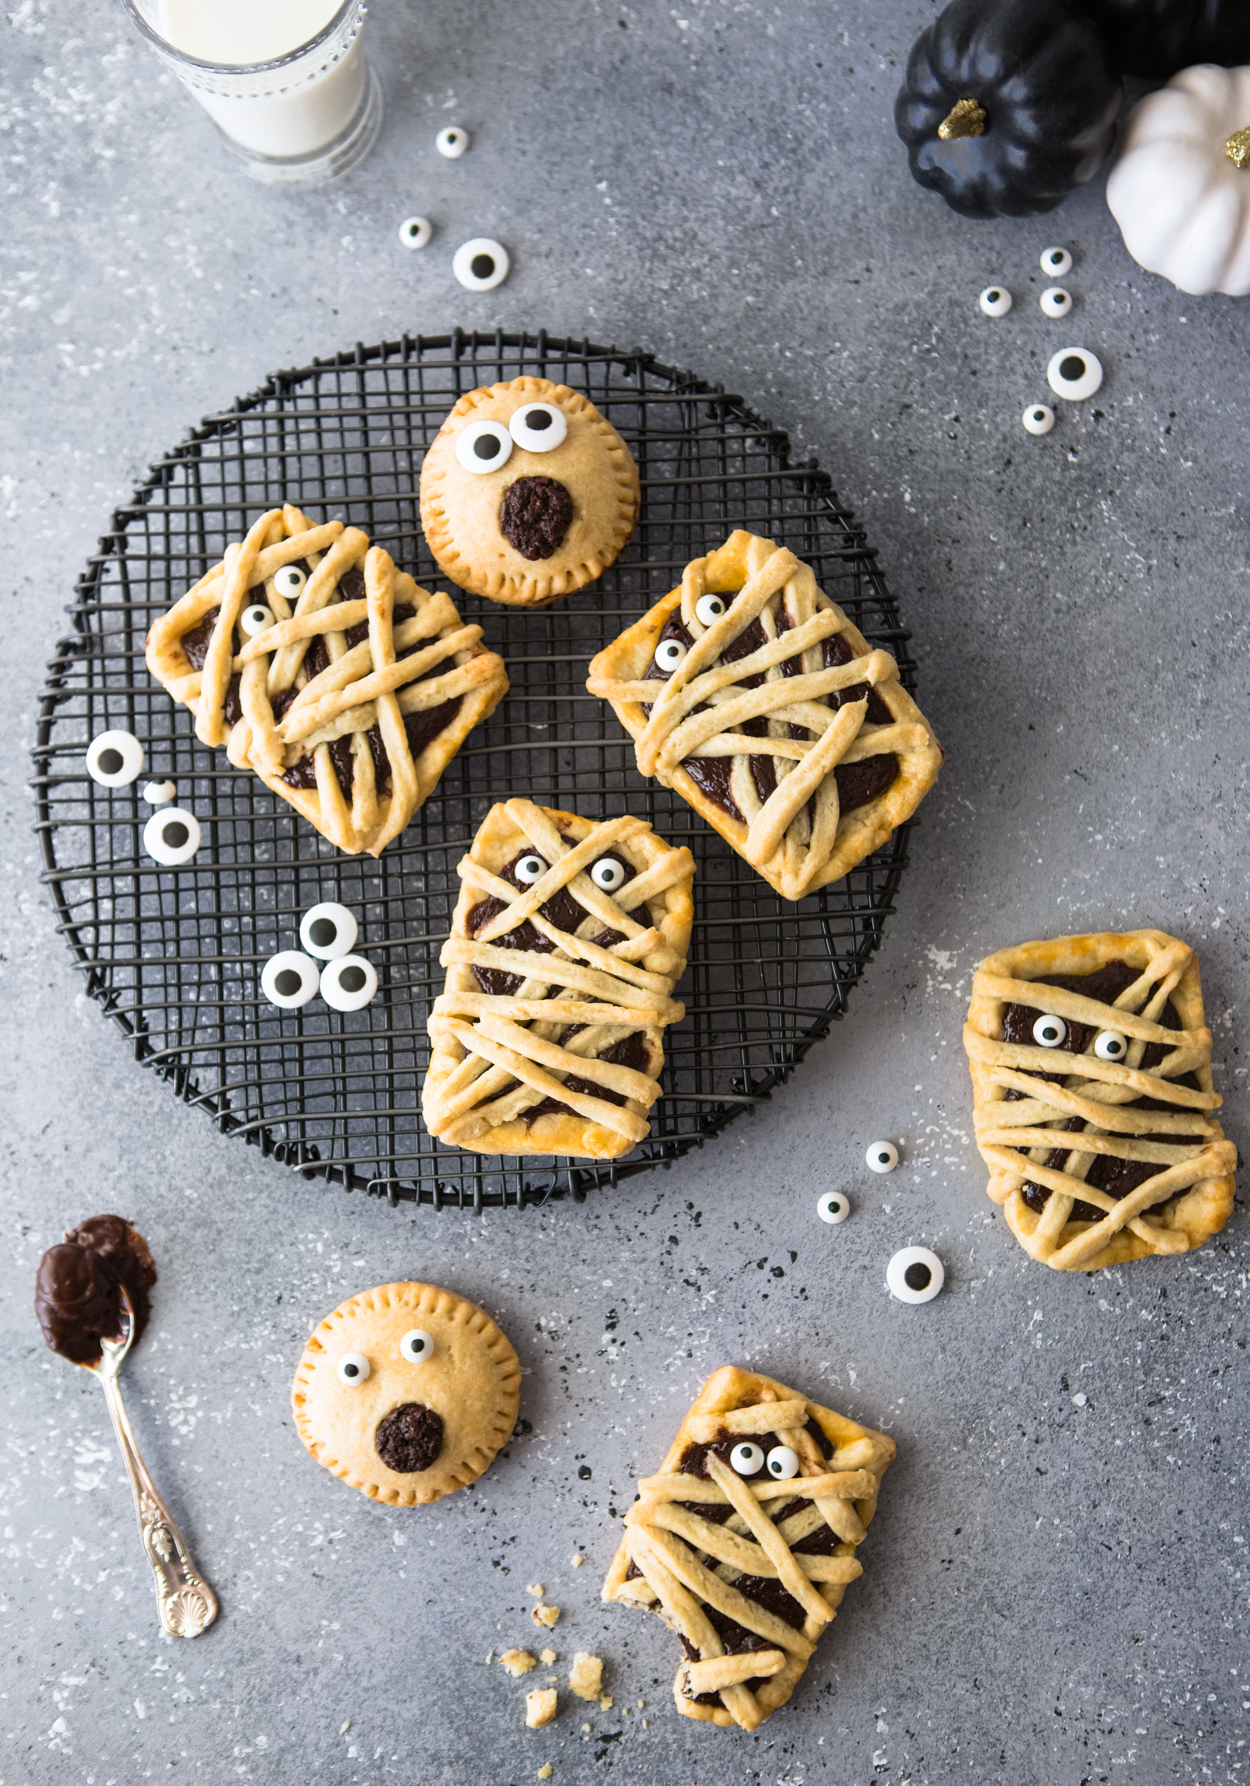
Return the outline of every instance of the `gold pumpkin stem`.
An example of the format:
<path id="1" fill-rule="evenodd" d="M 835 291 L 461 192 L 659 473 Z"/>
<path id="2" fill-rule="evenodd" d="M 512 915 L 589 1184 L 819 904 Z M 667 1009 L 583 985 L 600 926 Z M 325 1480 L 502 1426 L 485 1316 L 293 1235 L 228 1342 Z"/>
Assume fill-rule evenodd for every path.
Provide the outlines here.
<path id="1" fill-rule="evenodd" d="M 1250 166 L 1250 125 L 1232 134 L 1225 143 L 1225 154 L 1240 170 Z"/>
<path id="2" fill-rule="evenodd" d="M 948 115 L 938 127 L 938 136 L 943 140 L 978 137 L 984 134 L 987 123 L 987 115 L 976 99 L 964 98 L 957 102 Z M 1233 153 L 1230 145 L 1229 154 Z"/>

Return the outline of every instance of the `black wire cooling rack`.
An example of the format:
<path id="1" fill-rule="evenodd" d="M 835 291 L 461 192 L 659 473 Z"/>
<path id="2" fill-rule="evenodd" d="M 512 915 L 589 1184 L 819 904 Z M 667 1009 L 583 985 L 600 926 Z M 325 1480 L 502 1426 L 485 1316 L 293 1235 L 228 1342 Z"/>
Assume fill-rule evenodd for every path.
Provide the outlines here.
<path id="1" fill-rule="evenodd" d="M 61 929 L 93 995 L 129 1041 L 135 1057 L 228 1132 L 304 1173 L 389 1198 L 452 1207 L 522 1206 L 608 1184 L 678 1159 L 767 1098 L 841 1013 L 882 933 L 906 861 L 904 830 L 839 883 L 794 905 L 779 898 L 677 796 L 636 774 L 631 745 L 609 708 L 584 691 L 587 660 L 679 579 L 682 566 L 741 526 L 793 548 L 869 639 L 895 652 L 906 687 L 914 680 L 897 609 L 865 537 L 814 460 L 791 466 L 788 439 L 730 393 L 635 353 L 546 336 L 456 333 L 366 346 L 274 377 L 157 462 L 130 504 L 118 510 L 79 584 L 69 631 L 50 662 L 34 750 L 37 827 Z M 339 514 L 361 526 L 424 584 L 440 580 L 418 525 L 418 479 L 424 449 L 463 392 L 529 372 L 584 390 L 631 445 L 642 478 L 642 520 L 624 556 L 596 585 L 542 612 L 505 608 L 455 592 L 458 605 L 506 660 L 512 692 L 450 765 L 433 797 L 380 859 L 343 857 L 252 776 L 196 743 L 192 718 L 144 668 L 145 631 L 262 511 L 290 498 L 317 520 Z M 597 819 L 634 811 L 696 855 L 696 913 L 682 1024 L 666 1033 L 665 1095 L 653 1111 L 651 1137 L 622 1162 L 598 1166 L 537 1156 L 509 1163 L 447 1147 L 427 1135 L 418 1114 L 429 1002 L 443 987 L 438 955 L 459 887 L 454 869 L 490 803 L 517 793 Z M 338 1016 L 318 1000 L 292 1013 L 275 1010 L 259 991 L 264 961 L 295 942 L 301 912 L 327 898 L 354 910 L 381 989 L 365 1010 Z M 162 868 L 143 851 L 144 783 L 169 777 L 202 824 L 205 843 L 185 867 Z M 145 771 L 136 783 L 110 791 L 86 775 L 84 747 L 105 728 L 133 732 L 145 746 Z"/>

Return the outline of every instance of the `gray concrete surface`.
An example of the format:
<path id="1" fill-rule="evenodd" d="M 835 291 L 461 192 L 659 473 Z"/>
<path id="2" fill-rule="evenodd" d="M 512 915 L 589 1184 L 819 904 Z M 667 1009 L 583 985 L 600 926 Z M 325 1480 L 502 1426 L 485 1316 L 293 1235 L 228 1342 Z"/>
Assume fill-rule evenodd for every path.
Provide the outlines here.
<path id="1" fill-rule="evenodd" d="M 1049 220 L 966 224 L 910 183 L 889 117 L 902 59 L 929 3 L 543 0 L 378 5 L 368 27 L 390 108 L 376 158 L 338 189 L 284 196 L 252 186 L 224 159 L 205 120 L 129 31 L 120 6 L 15 0 L 1 27 L 4 603 L 2 1004 L 5 1393 L 2 1786 L 180 1781 L 520 1783 L 550 1761 L 557 1785 L 1009 1780 L 1021 1786 L 1242 1780 L 1246 1750 L 1246 1233 L 1240 1209 L 1219 1242 L 1186 1259 L 1067 1278 L 1029 1263 L 986 1200 L 959 1037 L 971 968 L 993 946 L 1058 930 L 1156 923 L 1199 946 L 1230 1133 L 1246 1133 L 1246 312 L 1231 300 L 1186 298 L 1128 261 L 1096 182 Z M 869 528 L 916 632 L 921 699 L 949 750 L 885 947 L 836 1032 L 765 1111 L 680 1168 L 575 1207 L 501 1218 L 395 1211 L 304 1182 L 225 1139 L 137 1068 L 80 990 L 39 883 L 25 778 L 41 671 L 74 579 L 115 501 L 200 415 L 317 352 L 460 321 L 640 342 L 742 392 L 824 461 Z M 751 1738 L 678 1720 L 668 1696 L 676 1642 L 654 1622 L 596 1600 L 634 1472 L 652 1467 L 703 1376 L 726 1359 L 756 1362 L 895 1434 L 899 1448 L 855 1585 L 793 1704 Z M 427 1511 L 380 1510 L 311 1465 L 289 1425 L 288 1383 L 306 1333 L 345 1293 L 403 1275 L 446 1283 L 486 1304 L 522 1353 L 526 1431 L 475 1489 Z M 28 1306 L 35 1261 L 65 1225 L 103 1208 L 136 1218 L 160 1261 L 156 1320 L 127 1377 L 138 1435 L 222 1598 L 221 1622 L 194 1645 L 160 1641 L 127 1495 L 97 1386 L 44 1352 Z M 563 1610 L 553 1646 L 602 1653 L 615 1703 L 608 1714 L 569 1701 L 547 1731 L 522 1728 L 523 1690 L 484 1657 L 532 1637 L 525 1584 L 539 1580 Z M 1018 421 L 1061 334 L 1103 356 L 1105 389 L 1038 441 Z M 890 1302 L 884 1263 L 905 1242 L 934 1244 L 948 1263 L 945 1294 L 919 1311 Z M 498 233 L 516 256 L 509 283 L 475 299 L 450 280 L 451 247 L 471 233 Z M 1039 251 L 1054 240 L 1075 250 L 1070 321 L 1041 317 Z M 405 255 L 394 227 L 416 209 L 440 226 L 431 250 Z M 882 1134 L 903 1144 L 898 1173 L 870 1180 L 862 1150 Z M 842 1229 L 815 1220 L 815 1196 L 837 1184 L 856 1202 Z M 475 133 L 462 162 L 441 162 L 432 135 L 450 120 Z M 1017 295 L 1005 322 L 982 318 L 975 296 L 991 280 Z"/>

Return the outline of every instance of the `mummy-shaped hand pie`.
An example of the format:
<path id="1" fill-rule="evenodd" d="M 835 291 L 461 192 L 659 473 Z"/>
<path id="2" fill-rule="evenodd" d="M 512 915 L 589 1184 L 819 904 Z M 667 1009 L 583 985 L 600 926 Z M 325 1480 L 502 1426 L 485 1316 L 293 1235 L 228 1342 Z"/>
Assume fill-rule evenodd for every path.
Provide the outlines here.
<path id="1" fill-rule="evenodd" d="M 226 745 L 231 762 L 252 770 L 342 851 L 378 854 L 406 825 L 431 793 L 472 727 L 492 711 L 509 687 L 502 659 L 481 645 L 481 627 L 463 625 L 450 597 L 422 590 L 359 530 L 335 521 L 317 527 L 291 504 L 268 512 L 148 633 L 147 664 L 173 697 L 195 712 L 197 737 L 208 746 Z"/>
<path id="2" fill-rule="evenodd" d="M 684 1716 L 752 1730 L 789 1698 L 847 1586 L 863 1572 L 854 1552 L 874 1514 L 882 1475 L 896 1453 L 893 1441 L 805 1398 L 773 1379 L 726 1365 L 706 1382 L 656 1475 L 637 1482 L 638 1500 L 625 1517 L 625 1534 L 604 1583 L 602 1598 L 652 1610 L 680 1636 L 685 1657 L 673 1682 L 676 1706 Z"/>
<path id="3" fill-rule="evenodd" d="M 1159 931 L 1060 937 L 998 951 L 977 968 L 964 1038 L 973 1080 L 977 1144 L 991 1175 L 987 1189 L 1027 1253 L 1055 1268 L 1087 1271 L 1152 1254 L 1181 1255 L 1222 1229 L 1232 1209 L 1236 1150 L 1212 1115 L 1223 1100 L 1212 1089 L 1210 1032 L 1205 1024 L 1197 957 L 1188 945 Z"/>
<path id="4" fill-rule="evenodd" d="M 687 566 L 681 584 L 592 661 L 587 687 L 609 701 L 635 741 L 638 770 L 677 790 L 782 896 L 795 900 L 843 876 L 911 815 L 934 781 L 944 756 L 923 716 L 900 684 L 895 659 L 871 646 L 818 586 L 810 568 L 769 541 L 739 530 L 718 551 Z"/>
<path id="5" fill-rule="evenodd" d="M 684 969 L 691 927 L 693 860 L 688 850 L 670 848 L 642 820 L 627 816 L 599 823 L 515 798 L 491 809 L 458 869 L 463 885 L 440 961 L 448 969 L 445 991 L 434 1003 L 428 1026 L 434 1047 L 423 1088 L 423 1114 L 431 1134 L 482 1154 L 552 1154 L 611 1160 L 628 1152 L 650 1133 L 648 1114 L 659 1093 L 663 1030 L 684 1017 L 684 1006 L 670 996 Z"/>

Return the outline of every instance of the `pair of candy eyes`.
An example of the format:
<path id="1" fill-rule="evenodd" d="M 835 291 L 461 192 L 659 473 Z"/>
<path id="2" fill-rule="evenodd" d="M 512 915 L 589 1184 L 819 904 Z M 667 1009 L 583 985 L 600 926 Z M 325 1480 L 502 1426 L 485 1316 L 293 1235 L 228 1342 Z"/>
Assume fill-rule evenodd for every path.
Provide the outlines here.
<path id="1" fill-rule="evenodd" d="M 595 885 L 608 892 L 614 892 L 624 884 L 627 874 L 622 863 L 614 857 L 606 856 L 597 860 L 590 869 L 590 876 Z M 534 885 L 548 870 L 549 864 L 537 854 L 528 854 L 519 858 L 514 870 L 517 880 L 526 885 Z"/>
<path id="2" fill-rule="evenodd" d="M 1065 1021 L 1052 1014 L 1044 1014 L 1037 1019 L 1033 1027 L 1033 1039 L 1041 1048 L 1052 1049 L 1060 1047 L 1067 1038 L 1068 1031 Z M 1124 1060 L 1128 1050 L 1128 1041 L 1124 1034 L 1111 1030 L 1102 1030 L 1096 1035 L 1093 1050 L 1096 1057 L 1104 1061 L 1117 1062 Z"/>
<path id="3" fill-rule="evenodd" d="M 435 1348 L 432 1336 L 424 1330 L 410 1330 L 402 1336 L 399 1347 L 399 1356 L 410 1364 L 423 1364 L 433 1356 Z M 371 1364 L 366 1356 L 357 1352 L 349 1352 L 338 1359 L 336 1367 L 338 1378 L 346 1387 L 358 1387 L 371 1376 Z"/>
<path id="4" fill-rule="evenodd" d="M 536 401 L 517 410 L 507 425 L 495 420 L 479 420 L 468 423 L 457 437 L 455 450 L 458 461 L 465 470 L 478 475 L 499 470 L 508 460 L 515 445 L 530 452 L 547 453 L 560 446 L 567 436 L 568 424 L 564 413 L 553 404 Z"/>
<path id="5" fill-rule="evenodd" d="M 238 616 L 238 628 L 245 639 L 252 639 L 275 624 L 276 617 L 272 609 L 263 603 L 254 603 L 243 609 Z M 272 578 L 273 589 L 289 602 L 297 601 L 307 582 L 307 575 L 297 566 L 293 564 L 281 567 Z"/>
<path id="6" fill-rule="evenodd" d="M 767 1467 L 769 1475 L 778 1480 L 788 1480 L 799 1474 L 800 1462 L 798 1455 L 790 1446 L 775 1446 L 766 1456 L 761 1446 L 752 1442 L 743 1442 L 734 1447 L 730 1455 L 730 1463 L 735 1472 L 742 1476 L 753 1476 L 762 1468 Z"/>
<path id="7" fill-rule="evenodd" d="M 654 656 L 657 668 L 672 673 L 688 655 L 688 647 L 678 639 L 670 638 L 661 642 L 656 648 Z M 695 617 L 704 628 L 711 627 L 728 611 L 729 604 L 720 596 L 713 594 L 704 594 L 695 605 Z"/>

